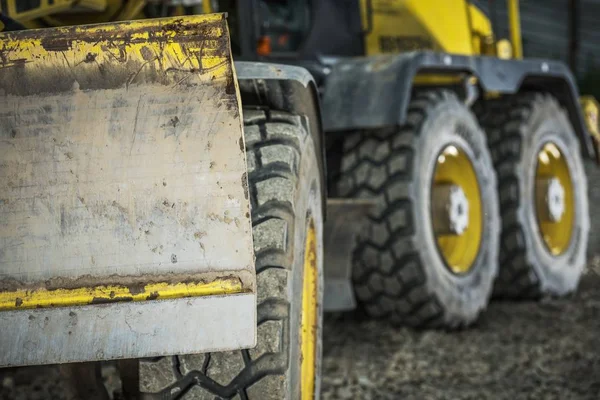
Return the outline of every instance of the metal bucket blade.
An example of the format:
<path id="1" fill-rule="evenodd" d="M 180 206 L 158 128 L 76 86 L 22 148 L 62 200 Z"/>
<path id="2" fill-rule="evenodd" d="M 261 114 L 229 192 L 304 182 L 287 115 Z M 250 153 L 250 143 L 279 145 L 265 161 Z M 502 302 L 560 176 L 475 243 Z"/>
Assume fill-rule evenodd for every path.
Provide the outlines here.
<path id="1" fill-rule="evenodd" d="M 3 338 L 0 354 L 0 366 L 136 357 L 252 346 L 255 339 L 255 280 L 244 146 L 239 99 L 224 15 L 210 15 L 15 32 L 0 35 L 0 214 L 0 334 Z M 211 299 L 224 316 L 232 305 L 249 310 L 247 316 L 236 322 L 239 336 L 226 338 L 217 332 L 232 321 L 205 322 L 215 314 L 206 305 L 207 315 L 183 310 L 177 299 Z M 174 317 L 190 317 L 189 324 L 206 327 L 204 335 L 187 334 L 189 341 L 183 341 Z M 161 318 L 155 318 L 154 336 L 144 334 L 157 301 L 163 299 Z M 69 325 L 69 307 L 78 310 L 80 323 L 58 333 L 50 328 Z M 112 308 L 110 325 L 98 320 L 96 302 Z M 241 301 L 218 301 L 216 295 L 238 296 Z M 43 314 L 47 329 L 30 322 Z M 119 340 L 106 344 L 107 335 L 118 335 Z M 41 344 L 23 352 L 26 342 Z"/>

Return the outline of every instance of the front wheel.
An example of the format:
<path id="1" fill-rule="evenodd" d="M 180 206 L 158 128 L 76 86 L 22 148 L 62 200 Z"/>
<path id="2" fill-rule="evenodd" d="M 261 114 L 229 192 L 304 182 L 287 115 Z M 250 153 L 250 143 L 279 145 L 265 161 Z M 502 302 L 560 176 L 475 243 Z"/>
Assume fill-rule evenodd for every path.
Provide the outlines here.
<path id="1" fill-rule="evenodd" d="M 140 365 L 140 385 L 142 392 L 156 394 L 162 398 L 209 399 L 299 399 L 306 400 L 319 398 L 320 384 L 323 278 L 322 234 L 323 230 L 320 173 L 313 141 L 301 117 L 282 112 L 244 108 L 244 132 L 247 151 L 248 177 L 251 206 L 257 281 L 257 346 L 253 349 L 230 352 L 175 356 L 142 361 Z"/>

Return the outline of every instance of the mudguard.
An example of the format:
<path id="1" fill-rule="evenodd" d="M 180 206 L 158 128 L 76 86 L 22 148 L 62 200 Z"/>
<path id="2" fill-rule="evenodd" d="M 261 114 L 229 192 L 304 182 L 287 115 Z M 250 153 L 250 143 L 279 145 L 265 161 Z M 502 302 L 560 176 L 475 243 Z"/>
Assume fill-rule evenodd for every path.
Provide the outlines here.
<path id="1" fill-rule="evenodd" d="M 386 55 L 336 60 L 327 78 L 322 103 L 324 128 L 326 132 L 376 128 L 403 124 L 405 119 L 415 76 L 419 72 L 447 73 L 456 72 L 466 72 L 476 76 L 484 92 L 494 92 L 504 94 L 512 94 L 524 89 L 531 89 L 547 91 L 555 95 L 567 110 L 572 124 L 580 139 L 584 156 L 594 157 L 593 143 L 587 131 L 579 104 L 579 96 L 573 75 L 563 63 L 555 61 L 533 59 L 523 60 L 507 60 L 483 56 L 464 56 L 424 51 L 394 55 Z"/>
<path id="2" fill-rule="evenodd" d="M 323 131 L 320 100 L 317 85 L 309 71 L 303 67 L 291 65 L 273 63 L 241 61 L 235 63 L 243 104 L 260 107 L 264 106 L 279 110 L 284 110 L 305 117 L 309 133 L 313 136 L 313 142 L 317 146 L 316 153 L 320 154 L 319 163 L 319 169 L 321 173 L 321 193 L 323 193 L 323 210 L 326 210 L 326 174 L 325 143 Z"/>

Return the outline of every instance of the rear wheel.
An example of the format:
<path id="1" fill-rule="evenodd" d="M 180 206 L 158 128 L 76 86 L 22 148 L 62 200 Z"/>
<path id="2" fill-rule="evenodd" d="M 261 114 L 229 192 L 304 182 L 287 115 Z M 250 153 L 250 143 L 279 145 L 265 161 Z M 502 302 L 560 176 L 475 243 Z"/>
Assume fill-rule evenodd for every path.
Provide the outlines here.
<path id="1" fill-rule="evenodd" d="M 344 152 L 341 162 L 341 175 L 337 185 L 339 195 L 346 197 L 375 198 L 377 205 L 369 217 L 368 231 L 359 239 L 354 255 L 353 280 L 357 298 L 369 316 L 389 318 L 393 323 L 421 327 L 455 327 L 470 324 L 486 306 L 497 270 L 497 251 L 499 236 L 499 213 L 496 192 L 496 180 L 483 133 L 471 112 L 450 91 L 434 90 L 420 93 L 410 103 L 406 126 L 369 132 L 359 132 L 349 135 L 344 143 Z"/>
<path id="2" fill-rule="evenodd" d="M 553 97 L 539 93 L 527 93 L 488 102 L 480 117 L 489 136 L 490 146 L 498 176 L 502 221 L 502 231 L 500 263 L 500 274 L 495 286 L 495 295 L 500 297 L 519 298 L 535 298 L 544 294 L 563 295 L 575 290 L 585 265 L 589 226 L 587 183 L 578 139 L 565 112 Z"/>
<path id="3" fill-rule="evenodd" d="M 142 361 L 140 367 L 140 385 L 142 392 L 156 393 L 166 397 L 198 399 L 230 398 L 241 399 L 316 399 L 320 390 L 321 329 L 322 319 L 322 205 L 317 157 L 312 139 L 302 118 L 283 112 L 244 109 L 245 134 L 257 278 L 257 346 L 253 349 L 229 352 L 167 357 Z"/>

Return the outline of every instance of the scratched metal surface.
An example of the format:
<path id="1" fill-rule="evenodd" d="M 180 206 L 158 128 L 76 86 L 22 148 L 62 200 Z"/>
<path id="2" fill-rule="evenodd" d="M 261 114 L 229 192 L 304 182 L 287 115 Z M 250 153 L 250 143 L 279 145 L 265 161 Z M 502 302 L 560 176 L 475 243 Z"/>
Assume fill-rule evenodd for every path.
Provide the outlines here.
<path id="1" fill-rule="evenodd" d="M 246 187 L 246 168 L 240 112 L 224 17 L 212 15 L 186 18 L 19 32 L 0 36 L 0 280 L 7 286 L 43 286 L 49 281 L 56 287 L 84 284 L 123 283 L 123 276 L 134 281 L 148 274 L 191 279 L 206 271 L 231 274 L 241 270 L 253 272 L 252 238 Z M 243 285 L 252 289 L 254 284 L 252 272 Z"/>
<path id="2" fill-rule="evenodd" d="M 42 296 L 47 308 L 23 310 L 24 298 L 15 297 L 13 311 L 0 311 L 0 366 L 84 361 L 233 349 L 253 346 L 256 339 L 255 277 L 240 105 L 224 15 L 212 15 L 0 34 L 0 296 L 11 299 L 13 293 Z M 132 296 L 110 295 L 99 304 L 88 296 L 71 303 L 63 301 L 108 285 L 128 289 Z M 159 292 L 137 301 L 126 302 L 150 284 L 173 284 L 176 291 L 162 299 Z M 191 293 L 192 288 L 213 282 L 215 288 Z M 57 306 L 52 296 L 62 297 Z"/>

